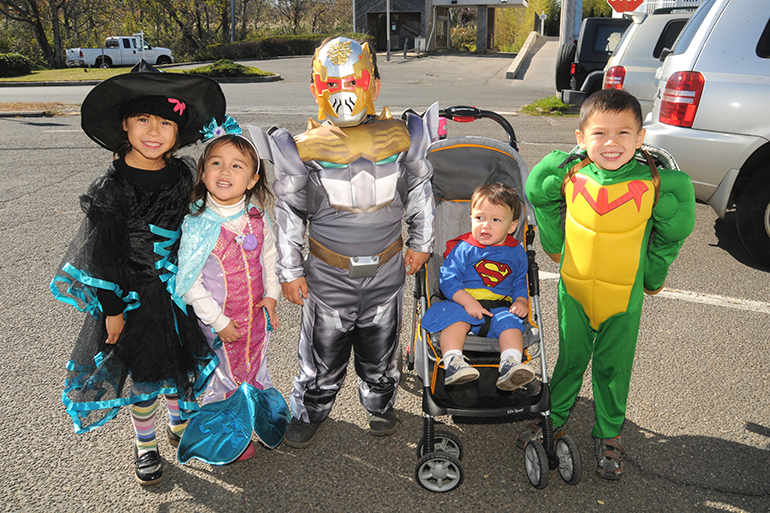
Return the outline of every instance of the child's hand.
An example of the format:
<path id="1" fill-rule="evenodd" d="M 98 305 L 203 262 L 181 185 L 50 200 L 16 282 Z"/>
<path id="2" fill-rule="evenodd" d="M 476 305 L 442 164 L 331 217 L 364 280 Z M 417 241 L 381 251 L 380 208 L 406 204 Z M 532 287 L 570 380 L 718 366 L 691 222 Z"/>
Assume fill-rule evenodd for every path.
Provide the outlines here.
<path id="1" fill-rule="evenodd" d="M 423 265 L 430 258 L 430 253 L 417 252 L 411 249 L 407 248 L 406 252 L 404 256 L 405 267 L 408 275 L 413 275 L 418 272 Z"/>
<path id="2" fill-rule="evenodd" d="M 491 317 L 494 315 L 490 311 L 482 307 L 482 306 L 478 301 L 474 299 L 471 303 L 470 300 L 464 307 L 467 313 L 473 317 L 477 319 L 482 319 L 484 315 Z"/>
<path id="3" fill-rule="evenodd" d="M 280 327 L 279 319 L 277 315 L 276 310 L 277 301 L 274 298 L 266 297 L 256 305 L 258 309 L 264 307 L 267 311 L 270 323 L 275 330 L 279 329 Z"/>
<path id="4" fill-rule="evenodd" d="M 237 331 L 240 327 L 236 321 L 231 320 L 229 324 L 223 329 L 217 333 L 219 337 L 223 343 L 232 343 L 236 341 L 241 338 L 241 334 Z"/>
<path id="5" fill-rule="evenodd" d="M 106 316 L 105 320 L 108 337 L 106 340 L 106 344 L 113 345 L 117 343 L 119 337 L 123 330 L 125 323 L 122 313 L 117 315 L 111 316 Z"/>
<path id="6" fill-rule="evenodd" d="M 529 312 L 529 308 L 527 300 L 522 297 L 518 297 L 513 303 L 509 309 L 510 313 L 514 314 L 522 318 L 528 316 Z"/>
<path id="7" fill-rule="evenodd" d="M 452 295 L 452 300 L 464 307 L 465 311 L 471 316 L 477 319 L 482 319 L 484 315 L 491 317 L 493 316 L 490 311 L 482 307 L 478 300 L 475 299 L 471 294 L 464 290 L 459 290 Z"/>
<path id="8" fill-rule="evenodd" d="M 295 304 L 302 305 L 304 304 L 304 298 L 306 298 L 308 294 L 308 288 L 305 277 L 281 284 L 283 295 L 291 302 Z"/>

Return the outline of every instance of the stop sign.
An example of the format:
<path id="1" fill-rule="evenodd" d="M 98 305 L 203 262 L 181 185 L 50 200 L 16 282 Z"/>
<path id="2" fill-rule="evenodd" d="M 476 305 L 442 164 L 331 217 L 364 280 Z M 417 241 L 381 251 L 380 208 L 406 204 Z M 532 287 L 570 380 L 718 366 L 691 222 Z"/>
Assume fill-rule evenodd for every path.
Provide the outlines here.
<path id="1" fill-rule="evenodd" d="M 614 11 L 620 13 L 632 11 L 641 5 L 645 0 L 608 0 L 609 5 L 611 6 Z"/>

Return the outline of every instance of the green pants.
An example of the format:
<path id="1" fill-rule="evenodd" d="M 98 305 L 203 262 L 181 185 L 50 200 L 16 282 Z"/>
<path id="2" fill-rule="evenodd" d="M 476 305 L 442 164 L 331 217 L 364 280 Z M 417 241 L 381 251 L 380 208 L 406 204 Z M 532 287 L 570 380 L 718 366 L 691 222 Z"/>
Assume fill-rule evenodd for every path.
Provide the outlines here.
<path id="1" fill-rule="evenodd" d="M 595 406 L 595 422 L 591 435 L 597 438 L 612 438 L 619 435 L 624 421 L 634 357 L 640 322 L 643 294 L 632 294 L 628 311 L 612 316 L 602 323 L 597 330 L 593 329 L 580 303 L 570 296 L 560 280 L 558 300 L 559 334 L 559 354 L 550 385 L 551 395 L 551 410 L 554 426 L 563 426 L 566 422 L 571 408 L 581 389 L 584 374 L 593 355 L 592 371 L 593 391 Z"/>

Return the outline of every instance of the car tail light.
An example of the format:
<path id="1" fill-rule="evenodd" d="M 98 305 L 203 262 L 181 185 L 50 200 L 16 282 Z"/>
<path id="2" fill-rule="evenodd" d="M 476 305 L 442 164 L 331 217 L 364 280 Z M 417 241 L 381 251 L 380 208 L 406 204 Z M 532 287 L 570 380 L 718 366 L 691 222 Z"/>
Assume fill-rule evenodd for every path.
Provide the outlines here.
<path id="1" fill-rule="evenodd" d="M 612 66 L 604 73 L 603 89 L 608 89 L 613 88 L 622 90 L 626 74 L 626 70 L 624 66 Z"/>
<path id="2" fill-rule="evenodd" d="M 79 53 L 80 58 L 83 58 L 84 57 L 84 53 L 83 55 L 82 49 Z"/>
<path id="3" fill-rule="evenodd" d="M 570 74 L 571 76 L 575 76 L 576 72 L 576 66 L 574 62 L 570 64 Z"/>
<path id="4" fill-rule="evenodd" d="M 661 123 L 688 128 L 692 127 L 702 93 L 705 82 L 703 75 L 698 72 L 678 72 L 671 75 L 666 84 L 661 101 L 659 119 Z"/>

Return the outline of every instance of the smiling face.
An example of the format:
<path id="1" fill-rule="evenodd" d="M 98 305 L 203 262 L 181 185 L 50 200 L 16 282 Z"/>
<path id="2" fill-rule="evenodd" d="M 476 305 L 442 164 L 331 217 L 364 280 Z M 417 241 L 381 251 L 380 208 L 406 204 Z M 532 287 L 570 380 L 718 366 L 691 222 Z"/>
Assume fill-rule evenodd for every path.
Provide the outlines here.
<path id="1" fill-rule="evenodd" d="M 513 213 L 509 207 L 504 205 L 496 205 L 491 203 L 485 199 L 474 204 L 471 209 L 471 230 L 474 237 L 479 243 L 486 246 L 503 244 L 509 234 L 513 233 L 517 227 L 518 221 L 513 219 Z"/>
<path id="2" fill-rule="evenodd" d="M 641 147 L 646 130 L 639 126 L 639 122 L 631 110 L 605 111 L 593 113 L 586 121 L 582 129 L 576 130 L 576 136 L 579 147 L 586 150 L 589 158 L 600 168 L 611 171 L 617 170 L 632 159 L 636 150 Z"/>
<path id="3" fill-rule="evenodd" d="M 206 157 L 202 179 L 208 191 L 217 203 L 224 205 L 234 205 L 242 199 L 246 191 L 254 187 L 259 180 L 259 176 L 255 171 L 256 167 L 251 158 L 240 151 L 237 147 L 230 143 L 218 144 Z"/>
<path id="4" fill-rule="evenodd" d="M 125 156 L 125 161 L 128 165 L 139 169 L 152 170 L 162 169 L 166 164 L 163 156 L 174 147 L 176 142 L 178 131 L 177 123 L 158 116 L 146 114 L 142 114 L 126 118 L 123 122 L 123 128 L 127 133 L 128 140 L 132 148 Z"/>

